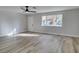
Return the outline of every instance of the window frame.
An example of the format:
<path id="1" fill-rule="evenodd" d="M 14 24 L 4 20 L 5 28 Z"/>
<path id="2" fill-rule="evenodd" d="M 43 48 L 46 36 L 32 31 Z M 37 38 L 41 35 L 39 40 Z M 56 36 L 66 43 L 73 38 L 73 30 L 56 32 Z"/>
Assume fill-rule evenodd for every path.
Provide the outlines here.
<path id="1" fill-rule="evenodd" d="M 52 15 L 43 15 L 41 16 L 42 20 L 41 22 L 41 26 L 51 26 L 58 27 L 62 27 L 62 25 L 63 21 L 62 21 L 63 19 L 63 14 L 56 14 Z M 54 16 L 57 18 L 55 19 L 56 21 L 58 16 L 61 16 L 61 20 L 58 20 L 62 22 L 59 23 L 61 23 L 61 25 L 56 25 L 57 23 L 55 22 L 54 21 L 52 25 L 48 25 L 43 23 L 43 16 L 47 17 L 46 18 L 46 20 L 44 21 L 46 21 L 48 16 L 52 16 L 50 17 Z M 55 23 L 56 23 L 56 24 L 55 24 Z"/>

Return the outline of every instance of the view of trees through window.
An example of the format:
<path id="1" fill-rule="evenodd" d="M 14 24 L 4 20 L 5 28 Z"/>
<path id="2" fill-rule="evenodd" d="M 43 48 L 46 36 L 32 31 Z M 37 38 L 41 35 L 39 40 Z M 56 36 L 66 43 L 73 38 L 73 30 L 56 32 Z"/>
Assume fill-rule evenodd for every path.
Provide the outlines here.
<path id="1" fill-rule="evenodd" d="M 42 21 L 41 26 L 53 26 L 62 27 L 62 19 L 63 15 L 61 14 L 57 15 L 54 15 L 42 16 Z"/>

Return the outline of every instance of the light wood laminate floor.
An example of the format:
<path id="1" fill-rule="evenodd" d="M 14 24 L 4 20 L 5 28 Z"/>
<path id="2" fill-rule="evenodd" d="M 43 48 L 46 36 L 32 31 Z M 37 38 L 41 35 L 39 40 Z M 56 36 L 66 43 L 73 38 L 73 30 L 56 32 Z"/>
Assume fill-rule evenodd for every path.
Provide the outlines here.
<path id="1" fill-rule="evenodd" d="M 60 36 L 56 35 L 47 35 L 43 34 L 31 33 L 20 33 L 22 34 L 18 34 L 11 36 L 0 37 L 0 53 L 52 53 L 67 52 L 77 52 L 79 51 L 75 51 L 72 44 L 72 40 L 75 40 L 69 37 Z M 75 43 L 74 43 L 75 45 L 77 44 Z M 69 42 L 70 40 L 70 44 Z M 77 48 L 76 50 L 78 50 Z"/>

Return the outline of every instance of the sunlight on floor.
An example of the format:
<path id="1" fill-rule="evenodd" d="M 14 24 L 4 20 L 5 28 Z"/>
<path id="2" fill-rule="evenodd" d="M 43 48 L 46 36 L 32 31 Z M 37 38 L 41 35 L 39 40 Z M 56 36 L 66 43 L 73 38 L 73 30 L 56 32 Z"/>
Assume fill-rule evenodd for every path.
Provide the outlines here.
<path id="1" fill-rule="evenodd" d="M 25 36 L 41 36 L 39 34 L 35 34 L 29 33 L 24 33 L 16 34 L 16 28 L 13 28 L 15 29 L 11 32 L 6 35 L 10 37 L 22 36 L 20 37 Z"/>
<path id="2" fill-rule="evenodd" d="M 22 33 L 20 34 L 16 34 L 12 36 L 41 36 L 38 34 L 32 34 L 26 33 Z"/>

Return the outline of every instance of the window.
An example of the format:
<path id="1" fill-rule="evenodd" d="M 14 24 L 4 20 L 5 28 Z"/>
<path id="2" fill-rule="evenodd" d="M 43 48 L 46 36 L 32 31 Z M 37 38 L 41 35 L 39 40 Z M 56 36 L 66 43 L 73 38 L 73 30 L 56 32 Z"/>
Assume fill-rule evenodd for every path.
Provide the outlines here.
<path id="1" fill-rule="evenodd" d="M 62 27 L 62 19 L 63 15 L 61 14 L 57 15 L 54 15 L 42 16 L 42 21 L 41 26 L 53 26 Z"/>

